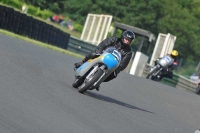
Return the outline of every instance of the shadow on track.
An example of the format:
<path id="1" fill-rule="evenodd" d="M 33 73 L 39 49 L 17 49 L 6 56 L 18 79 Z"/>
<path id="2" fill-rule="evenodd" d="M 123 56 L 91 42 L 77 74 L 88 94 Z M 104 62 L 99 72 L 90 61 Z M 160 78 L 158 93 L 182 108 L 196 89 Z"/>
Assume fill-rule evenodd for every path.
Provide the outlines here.
<path id="1" fill-rule="evenodd" d="M 90 91 L 88 91 L 84 93 L 86 95 L 96 99 L 108 102 L 118 104 L 118 105 L 126 107 L 131 109 L 135 109 L 150 113 L 154 114 L 154 113 L 137 107 L 131 105 L 117 100 L 106 96 L 100 95 L 102 94 L 97 94 Z"/>

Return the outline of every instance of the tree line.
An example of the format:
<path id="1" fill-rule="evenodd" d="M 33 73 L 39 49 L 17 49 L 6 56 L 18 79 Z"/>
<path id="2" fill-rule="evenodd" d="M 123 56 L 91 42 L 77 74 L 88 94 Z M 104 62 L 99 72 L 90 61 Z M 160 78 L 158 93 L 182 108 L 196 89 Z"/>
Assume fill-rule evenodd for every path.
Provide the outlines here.
<path id="1" fill-rule="evenodd" d="M 138 0 L 110 0 L 106 1 L 94 0 L 83 0 L 85 1 L 77 0 L 20 0 L 32 5 L 42 8 L 40 9 L 47 9 L 54 12 L 58 14 L 64 14 L 68 16 L 77 22 L 83 25 L 88 13 L 99 14 L 105 14 L 113 16 L 113 21 L 115 21 L 141 28 L 149 31 L 158 36 L 159 33 L 163 33 L 165 34 L 170 33 L 173 35 L 178 36 L 174 47 L 179 51 L 180 57 L 185 59 L 185 63 L 188 62 L 194 63 L 195 62 L 199 62 L 200 56 L 200 44 L 199 40 L 200 32 L 200 0 Z"/>

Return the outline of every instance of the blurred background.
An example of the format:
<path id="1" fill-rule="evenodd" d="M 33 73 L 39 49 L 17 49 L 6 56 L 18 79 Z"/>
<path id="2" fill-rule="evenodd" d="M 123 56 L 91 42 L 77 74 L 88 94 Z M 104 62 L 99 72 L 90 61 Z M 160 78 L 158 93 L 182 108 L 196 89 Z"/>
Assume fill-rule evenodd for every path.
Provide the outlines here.
<path id="1" fill-rule="evenodd" d="M 163 33 L 165 34 L 169 33 L 177 37 L 174 47 L 179 53 L 179 57 L 178 60 L 179 64 L 175 72 L 176 73 L 188 78 L 192 75 L 199 75 L 200 59 L 200 44 L 199 40 L 200 32 L 200 0 L 167 0 L 169 1 L 161 0 L 110 0 L 106 1 L 92 0 L 85 0 L 84 2 L 81 0 L 16 0 L 1 0 L 0 4 L 12 7 L 19 11 L 51 24 L 75 37 L 80 38 L 88 13 L 112 15 L 113 16 L 110 29 L 107 36 L 108 37 L 112 35 L 114 22 L 118 22 L 137 27 L 144 29 L 154 34 L 157 39 L 159 33 Z M 141 50 L 144 54 L 148 55 L 151 59 L 152 54 L 156 41 L 152 42 L 151 46 L 149 48 L 148 40 L 144 40 L 144 44 Z M 137 51 L 141 38 L 139 35 L 135 40 L 132 45 L 133 52 Z M 121 32 L 122 31 L 118 31 L 116 35 L 120 36 Z"/>

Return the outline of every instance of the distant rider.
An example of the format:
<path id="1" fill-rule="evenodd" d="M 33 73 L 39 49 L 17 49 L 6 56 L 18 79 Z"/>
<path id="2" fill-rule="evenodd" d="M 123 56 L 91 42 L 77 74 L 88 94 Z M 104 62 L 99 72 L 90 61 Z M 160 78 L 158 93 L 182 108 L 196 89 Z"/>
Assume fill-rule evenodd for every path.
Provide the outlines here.
<path id="1" fill-rule="evenodd" d="M 135 38 L 135 34 L 131 31 L 129 30 L 127 30 L 123 32 L 120 38 L 118 37 L 113 36 L 104 40 L 98 45 L 96 49 L 86 56 L 82 61 L 82 62 L 75 63 L 75 68 L 77 68 L 79 67 L 88 60 L 91 59 L 95 58 L 96 53 L 97 54 L 101 54 L 107 47 L 113 46 L 121 53 L 122 57 L 122 59 L 119 66 L 114 72 L 110 74 L 110 76 L 105 79 L 104 82 L 107 82 L 115 78 L 116 78 L 120 71 L 124 70 L 127 66 L 132 56 L 132 51 L 130 46 L 132 42 L 133 42 Z M 99 87 L 97 87 L 96 90 L 99 91 Z"/>
<path id="2" fill-rule="evenodd" d="M 178 52 L 177 50 L 172 50 L 171 54 L 169 54 L 172 59 L 174 60 L 172 64 L 169 66 L 168 67 L 166 71 L 162 72 L 162 74 L 160 75 L 160 79 L 161 81 L 163 77 L 164 77 L 172 79 L 173 77 L 173 72 L 172 71 L 176 68 L 178 64 L 177 60 Z M 155 65 L 157 65 L 157 62 L 162 58 L 158 58 L 155 62 Z"/>

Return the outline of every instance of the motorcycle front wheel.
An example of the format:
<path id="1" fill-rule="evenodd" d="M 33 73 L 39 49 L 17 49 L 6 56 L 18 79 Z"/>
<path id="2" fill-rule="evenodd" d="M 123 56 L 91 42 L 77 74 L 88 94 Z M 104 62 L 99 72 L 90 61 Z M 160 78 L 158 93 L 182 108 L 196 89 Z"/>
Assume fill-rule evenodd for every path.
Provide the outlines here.
<path id="1" fill-rule="evenodd" d="M 93 84 L 102 76 L 103 72 L 103 70 L 99 68 L 98 69 L 95 73 L 91 75 L 89 79 L 85 79 L 83 83 L 78 89 L 79 92 L 82 93 L 83 93 L 91 87 L 92 87 Z"/>
<path id="2" fill-rule="evenodd" d="M 153 73 L 159 69 L 157 68 L 153 69 L 146 77 L 147 79 L 151 78 Z"/>

